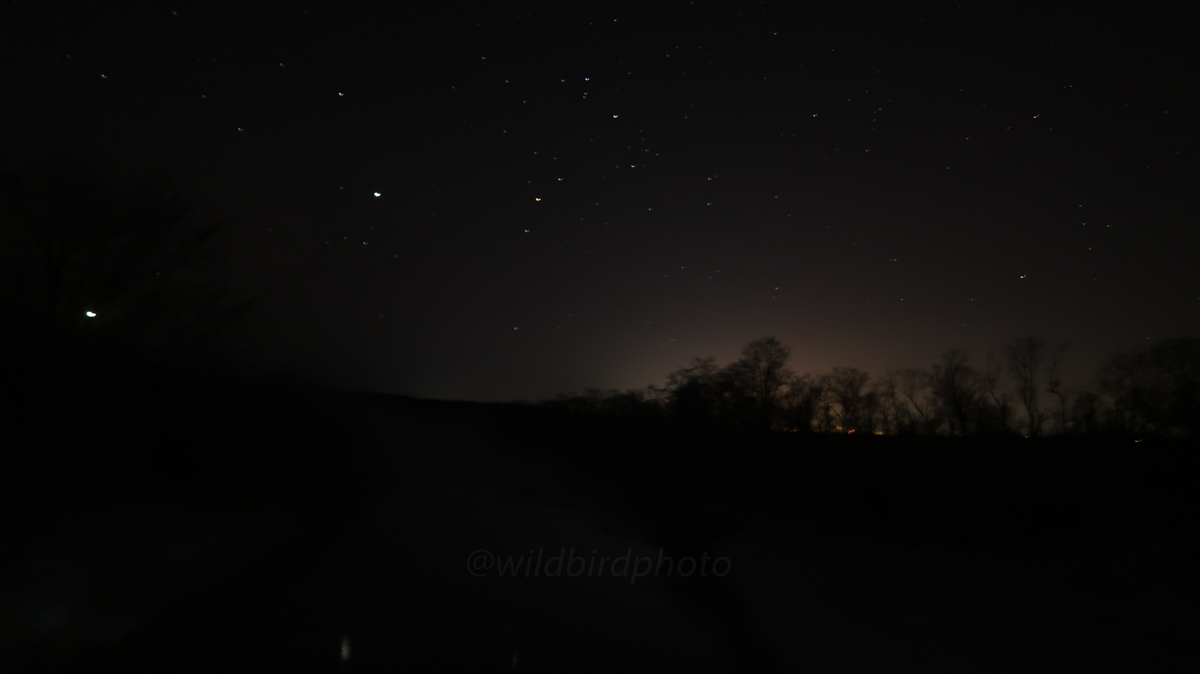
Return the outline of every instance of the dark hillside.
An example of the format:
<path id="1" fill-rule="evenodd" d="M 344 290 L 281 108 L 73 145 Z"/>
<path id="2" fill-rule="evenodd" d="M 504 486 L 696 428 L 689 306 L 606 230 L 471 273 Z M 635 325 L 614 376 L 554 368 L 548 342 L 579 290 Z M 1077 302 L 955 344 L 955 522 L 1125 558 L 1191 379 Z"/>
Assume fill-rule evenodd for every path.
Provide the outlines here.
<path id="1" fill-rule="evenodd" d="M 46 671 L 514 671 L 579 671 L 898 671 L 1057 671 L 1079 665 L 1095 671 L 1185 671 L 1200 660 L 1192 638 L 1197 621 L 1195 446 L 1166 440 L 933 438 L 689 431 L 664 422 L 564 413 L 536 406 L 441 402 L 371 394 L 326 393 L 261 382 L 238 389 L 227 382 L 137 399 L 150 419 L 126 444 L 82 443 L 123 461 L 38 461 L 41 482 L 9 480 L 25 499 L 42 492 L 43 521 L 21 534 L 28 550 L 60 550 L 63 539 L 84 550 L 90 520 L 105 542 L 83 559 L 59 553 L 90 574 L 69 596 L 78 610 L 55 617 L 53 595 L 26 595 L 26 631 L 20 664 Z M 725 574 L 553 577 L 473 575 L 465 563 L 474 551 L 518 558 L 539 549 L 577 554 L 728 558 Z M 115 578 L 124 584 L 111 595 L 144 600 L 85 610 Z M 65 424 L 55 437 L 79 439 L 90 426 Z M 61 465 L 90 466 L 66 480 Z M 167 446 L 174 460 L 155 462 Z"/>
<path id="2" fill-rule="evenodd" d="M 525 407 L 378 399 L 399 419 L 447 443 L 468 442 L 477 461 L 496 494 L 487 508 L 587 512 L 598 531 L 677 556 L 724 553 L 734 560 L 734 571 L 724 578 L 657 578 L 642 582 L 714 633 L 704 641 L 722 654 L 712 667 L 759 671 L 813 666 L 820 671 L 842 658 L 871 672 L 912 665 L 943 672 L 992 662 L 999 671 L 1066 654 L 1076 662 L 1150 664 L 1169 669 L 1199 661 L 1185 626 L 1197 623 L 1193 601 L 1200 593 L 1196 570 L 1197 461 L 1194 444 L 1178 441 L 1111 438 L 987 439 L 694 432 L 664 423 L 562 413 Z M 547 624 L 529 615 L 511 627 L 514 642 L 532 641 L 548 661 L 569 668 L 580 668 L 577 646 L 594 625 L 584 622 L 562 636 L 566 643 L 534 638 Z M 526 533 L 500 542 L 516 552 L 556 535 L 539 527 L 531 513 Z M 892 657 L 885 650 L 864 660 L 863 654 L 898 639 L 908 644 Z M 517 603 L 538 597 L 536 585 L 527 589 L 505 588 Z M 610 655 L 614 667 L 638 653 L 630 646 Z M 447 579 L 447 593 L 461 592 L 473 578 Z M 877 613 L 894 615 L 894 622 L 866 627 Z M 919 594 L 904 602 L 892 596 L 899 587 Z M 635 603 L 625 603 L 626 622 L 638 611 Z M 447 470 L 464 473 L 473 471 L 461 463 Z M 566 532 L 568 546 L 584 534 Z M 654 652 L 681 657 L 665 645 Z M 441 498 L 453 500 L 463 495 L 450 490 Z"/>
<path id="3" fill-rule="evenodd" d="M 338 539 L 347 524 L 369 501 L 378 463 L 335 396 L 297 383 L 223 370 L 92 360 L 41 365 L 33 378 L 9 371 L 0 473 L 6 555 L 3 560 L 4 609 L 1 647 L 7 659 L 29 666 L 62 667 L 71 662 L 92 663 L 98 651 L 122 643 L 151 626 L 172 621 L 197 599 L 266 569 L 283 568 Z"/>

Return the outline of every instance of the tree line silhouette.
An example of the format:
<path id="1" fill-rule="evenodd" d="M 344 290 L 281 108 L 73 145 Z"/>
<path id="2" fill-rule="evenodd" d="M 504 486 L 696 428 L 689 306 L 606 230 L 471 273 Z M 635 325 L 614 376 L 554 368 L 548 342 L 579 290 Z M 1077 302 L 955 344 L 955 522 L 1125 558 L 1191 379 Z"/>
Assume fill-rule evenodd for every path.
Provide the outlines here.
<path id="1" fill-rule="evenodd" d="M 665 384 L 622 392 L 587 389 L 583 395 L 564 395 L 544 403 L 547 407 L 574 412 L 664 418 L 686 425 L 796 432 L 972 436 L 987 435 L 1021 435 L 1025 436 L 1114 434 L 1195 437 L 1200 430 L 1200 340 L 1193 338 L 1170 339 L 1139 350 L 1114 354 L 1103 363 L 1091 387 L 1067 387 L 1062 370 L 1068 346 L 1033 335 L 1012 340 L 986 357 L 981 368 L 971 364 L 969 354 L 959 349 L 947 349 L 931 367 L 895 369 L 875 378 L 855 367 L 836 367 L 822 375 L 796 374 L 788 367 L 791 351 L 773 336 L 757 339 L 744 346 L 739 359 L 721 368 L 714 358 L 695 358 L 689 366 L 670 372 Z"/>

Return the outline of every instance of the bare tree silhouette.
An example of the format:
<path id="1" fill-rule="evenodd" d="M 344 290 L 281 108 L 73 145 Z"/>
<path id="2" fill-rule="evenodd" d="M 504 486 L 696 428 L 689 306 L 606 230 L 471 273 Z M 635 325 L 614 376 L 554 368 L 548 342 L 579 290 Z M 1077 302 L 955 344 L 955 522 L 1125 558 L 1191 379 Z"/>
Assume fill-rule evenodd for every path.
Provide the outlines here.
<path id="1" fill-rule="evenodd" d="M 1112 401 L 1110 425 L 1127 432 L 1172 435 L 1200 435 L 1200 339 L 1182 338 L 1164 341 L 1140 351 L 1116 354 L 1103 367 L 1100 378 L 1100 387 Z"/>
<path id="2" fill-rule="evenodd" d="M 116 345 L 146 353 L 181 352 L 213 345 L 242 319 L 249 303 L 233 303 L 229 286 L 219 279 L 214 239 L 220 230 L 216 222 L 199 218 L 166 179 L 117 184 L 74 162 L 61 161 L 25 174 L 10 172 L 0 177 L 0 253 L 5 274 L 0 279 L 0 302 L 5 307 L 1 318 L 6 338 L 62 358 L 65 351 Z"/>
<path id="3" fill-rule="evenodd" d="M 667 408 L 675 418 L 701 423 L 712 421 L 721 411 L 721 395 L 720 369 L 716 364 L 716 358 L 695 358 L 691 366 L 671 372 L 667 378 Z"/>
<path id="4" fill-rule="evenodd" d="M 983 379 L 983 383 L 995 410 L 1000 432 L 1007 433 L 1011 430 L 1012 407 L 1007 394 L 1003 389 L 1001 383 L 1004 365 L 994 353 L 988 353 Z"/>
<path id="5" fill-rule="evenodd" d="M 967 365 L 968 355 L 959 349 L 952 349 L 942 354 L 940 361 L 932 367 L 931 390 L 939 405 L 944 410 L 943 417 L 948 421 L 950 435 L 966 435 L 972 431 L 971 424 L 979 407 L 979 383 L 976 371 Z"/>
<path id="6" fill-rule="evenodd" d="M 822 377 L 822 382 L 832 396 L 838 426 L 845 430 L 856 429 L 867 421 L 866 416 L 868 402 L 862 390 L 869 380 L 869 374 L 855 368 L 843 367 L 834 367 L 832 373 Z"/>
<path id="7" fill-rule="evenodd" d="M 810 431 L 814 428 L 817 401 L 815 395 L 820 389 L 810 375 L 793 375 L 786 387 L 786 391 L 781 401 L 782 409 L 781 419 L 783 428 L 790 431 Z"/>
<path id="8" fill-rule="evenodd" d="M 930 373 L 914 368 L 906 368 L 896 372 L 897 388 L 903 401 L 910 407 L 909 414 L 912 423 L 918 432 L 931 434 L 936 433 L 941 424 L 933 405 L 928 399 L 931 381 Z"/>
<path id="9" fill-rule="evenodd" d="M 736 393 L 745 406 L 749 416 L 755 419 L 754 424 L 769 427 L 779 412 L 793 376 L 786 366 L 791 351 L 774 337 L 764 337 L 751 342 L 743 348 L 741 358 L 730 365 L 726 370 Z"/>
<path id="10" fill-rule="evenodd" d="M 1053 411 L 1056 429 L 1059 434 L 1065 434 L 1068 429 L 1069 405 L 1070 395 L 1065 387 L 1063 379 L 1063 363 L 1068 345 L 1064 342 L 1055 345 L 1051 348 L 1046 366 L 1047 384 L 1047 391 L 1055 397 L 1056 406 Z"/>
<path id="11" fill-rule="evenodd" d="M 1094 391 L 1085 390 L 1075 396 L 1072 406 L 1072 422 L 1075 432 L 1090 435 L 1102 431 L 1101 413 L 1102 407 L 1102 396 Z"/>
<path id="12" fill-rule="evenodd" d="M 1028 435 L 1034 437 L 1040 434 L 1042 425 L 1042 414 L 1038 405 L 1039 381 L 1039 373 L 1046 358 L 1046 341 L 1040 337 L 1032 335 L 1014 340 L 1003 347 L 1008 372 L 1017 384 L 1016 394 L 1026 410 Z"/>

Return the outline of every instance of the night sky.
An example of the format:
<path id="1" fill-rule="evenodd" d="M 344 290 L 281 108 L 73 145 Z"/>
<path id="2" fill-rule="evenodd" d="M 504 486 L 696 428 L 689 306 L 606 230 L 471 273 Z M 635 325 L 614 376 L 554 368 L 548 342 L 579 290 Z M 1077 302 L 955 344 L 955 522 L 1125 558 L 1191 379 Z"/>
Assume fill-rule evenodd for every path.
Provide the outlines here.
<path id="1" fill-rule="evenodd" d="M 697 355 L 729 362 L 750 339 L 773 334 L 793 349 L 792 369 L 819 373 L 840 364 L 870 371 L 929 366 L 947 347 L 965 348 L 979 367 L 987 351 L 1026 333 L 1069 342 L 1072 378 L 1082 385 L 1111 351 L 1200 333 L 1197 23 L 1188 3 L 1052 5 L 1025 12 L 1004 3 L 647 2 L 635 10 L 567 3 L 485 3 L 477 6 L 391 2 L 9 2 L 0 19 L 0 151 L 6 156 L 71 154 L 167 172 L 229 228 L 230 274 L 241 290 L 262 297 L 255 335 L 265 362 L 300 369 L 340 386 L 432 397 L 483 400 L 538 399 L 590 387 L 625 389 L 659 382 Z"/>

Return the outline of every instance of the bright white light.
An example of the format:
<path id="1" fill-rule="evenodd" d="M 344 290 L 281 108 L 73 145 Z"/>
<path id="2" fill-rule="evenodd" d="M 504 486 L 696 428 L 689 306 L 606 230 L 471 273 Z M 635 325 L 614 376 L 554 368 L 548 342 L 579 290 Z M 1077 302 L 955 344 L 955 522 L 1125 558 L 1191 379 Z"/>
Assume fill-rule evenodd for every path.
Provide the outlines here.
<path id="1" fill-rule="evenodd" d="M 98 315 L 94 312 L 90 311 L 85 311 L 85 316 L 89 317 L 90 318 L 96 317 Z"/>
<path id="2" fill-rule="evenodd" d="M 380 197 L 381 195 L 381 193 L 377 192 L 375 192 L 373 193 L 375 197 Z"/>

